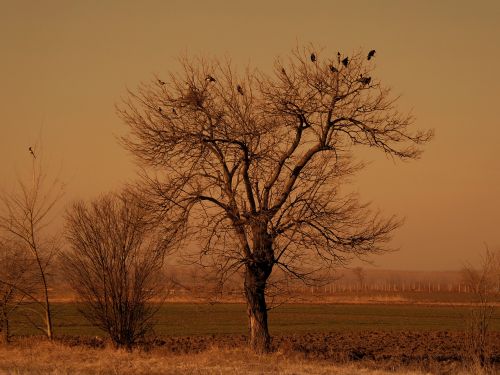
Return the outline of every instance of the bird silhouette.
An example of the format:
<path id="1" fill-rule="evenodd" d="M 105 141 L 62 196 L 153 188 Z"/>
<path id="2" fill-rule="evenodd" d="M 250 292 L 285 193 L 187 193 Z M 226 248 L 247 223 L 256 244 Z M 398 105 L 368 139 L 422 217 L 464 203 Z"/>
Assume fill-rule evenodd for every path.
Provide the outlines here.
<path id="1" fill-rule="evenodd" d="M 337 57 L 338 63 L 340 63 L 341 57 L 341 56 L 340 52 L 337 52 Z"/>
<path id="2" fill-rule="evenodd" d="M 161 85 L 165 85 L 166 83 L 160 79 L 158 79 L 158 83 Z"/>
<path id="3" fill-rule="evenodd" d="M 216 79 L 212 76 L 208 74 L 205 79 L 206 81 L 211 82 L 216 82 Z"/>
<path id="4" fill-rule="evenodd" d="M 242 87 L 239 85 L 237 85 L 237 90 L 240 95 L 244 95 L 244 93 Z"/>
<path id="5" fill-rule="evenodd" d="M 370 50 L 367 56 L 367 60 L 369 60 L 373 57 L 375 56 L 376 50 Z"/>
<path id="6" fill-rule="evenodd" d="M 28 149 L 31 154 L 32 155 L 35 160 L 36 158 L 36 157 L 33 150 L 31 146 L 28 148 Z"/>
<path id="7" fill-rule="evenodd" d="M 349 61 L 348 57 L 347 56 L 346 58 L 345 58 L 341 61 L 345 68 L 346 66 L 347 68 Z"/>
<path id="8" fill-rule="evenodd" d="M 311 53 L 310 58 L 312 62 L 316 62 L 316 55 L 313 53 Z"/>
<path id="9" fill-rule="evenodd" d="M 339 71 L 333 66 L 333 65 L 329 65 L 329 68 L 332 73 L 335 73 Z"/>
<path id="10" fill-rule="evenodd" d="M 358 81 L 362 83 L 364 85 L 369 85 L 371 82 L 371 77 L 367 76 L 369 77 L 363 77 L 362 73 Z"/>

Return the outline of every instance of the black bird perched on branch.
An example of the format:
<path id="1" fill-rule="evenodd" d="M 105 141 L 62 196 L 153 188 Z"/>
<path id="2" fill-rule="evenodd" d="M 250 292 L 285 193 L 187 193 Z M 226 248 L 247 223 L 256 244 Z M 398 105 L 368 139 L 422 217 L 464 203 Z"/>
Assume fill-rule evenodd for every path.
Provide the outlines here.
<path id="1" fill-rule="evenodd" d="M 371 77 L 367 76 L 369 77 L 363 77 L 362 73 L 358 81 L 362 83 L 364 85 L 369 85 L 371 82 Z"/>
<path id="2" fill-rule="evenodd" d="M 166 83 L 160 79 L 158 79 L 158 83 L 161 85 L 165 85 Z"/>
<path id="3" fill-rule="evenodd" d="M 375 56 L 376 50 L 370 50 L 367 56 L 367 60 L 369 60 L 373 57 Z"/>
<path id="4" fill-rule="evenodd" d="M 244 95 L 244 93 L 242 87 L 239 85 L 237 85 L 237 90 L 240 95 Z"/>
<path id="5" fill-rule="evenodd" d="M 313 53 L 311 53 L 310 57 L 312 62 L 316 62 L 316 55 Z"/>
<path id="6" fill-rule="evenodd" d="M 208 74 L 205 79 L 206 81 L 211 82 L 216 82 L 216 79 L 212 76 Z"/>
<path id="7" fill-rule="evenodd" d="M 31 146 L 30 145 L 29 149 L 28 149 L 31 154 L 32 155 L 35 160 L 36 158 L 36 157 L 33 150 Z"/>
<path id="8" fill-rule="evenodd" d="M 348 57 L 346 57 L 341 61 L 345 68 L 346 66 L 347 68 L 349 61 Z"/>
<path id="9" fill-rule="evenodd" d="M 334 73 L 338 72 L 338 71 L 333 65 L 329 65 L 329 68 L 332 73 Z"/>

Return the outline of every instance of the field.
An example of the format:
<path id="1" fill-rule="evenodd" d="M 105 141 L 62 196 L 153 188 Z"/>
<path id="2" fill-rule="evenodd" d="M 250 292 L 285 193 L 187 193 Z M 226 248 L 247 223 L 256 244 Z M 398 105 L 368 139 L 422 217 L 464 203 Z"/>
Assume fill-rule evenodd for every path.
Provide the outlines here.
<path id="1" fill-rule="evenodd" d="M 29 338 L 39 333 L 25 320 L 13 321 L 12 332 L 16 338 L 8 353 L 0 350 L 0 371 L 23 373 L 72 373 L 76 367 L 85 373 L 107 373 L 106 366 L 114 366 L 114 373 L 215 373 L 219 374 L 242 373 L 322 374 L 333 373 L 345 374 L 356 373 L 379 374 L 396 370 L 400 373 L 429 373 L 446 374 L 465 373 L 464 360 L 467 348 L 466 322 L 470 307 L 465 305 L 381 304 L 286 304 L 270 311 L 270 329 L 273 336 L 273 354 L 261 360 L 246 350 L 246 314 L 244 304 L 216 304 L 170 303 L 160 307 L 153 335 L 131 354 L 113 350 L 104 333 L 93 327 L 82 317 L 74 303 L 56 303 L 54 308 L 56 343 L 47 343 L 41 338 Z M 497 308 L 496 315 L 492 318 L 489 351 L 495 369 L 500 365 L 500 316 Z M 35 366 L 22 358 L 30 356 L 47 358 Z M 86 363 L 90 358 L 108 357 L 109 364 L 98 362 Z M 51 369 L 50 363 L 59 363 L 56 370 Z M 129 368 L 121 363 L 126 356 Z M 57 355 L 49 348 L 54 345 Z"/>
<path id="2" fill-rule="evenodd" d="M 414 304 L 410 305 L 398 304 L 287 304 L 270 311 L 269 318 L 270 329 L 272 335 L 340 331 L 459 331 L 464 329 L 464 320 L 468 317 L 470 306 L 451 306 Z M 200 304 L 170 303 L 162 306 L 158 313 L 154 333 L 159 336 L 178 336 L 234 334 L 238 335 L 246 333 L 246 313 L 244 304 Z M 55 303 L 54 308 L 54 328 L 57 335 L 100 336 L 104 333 L 92 326 L 82 317 L 74 303 Z M 30 335 L 38 333 L 27 320 L 19 320 L 12 323 L 12 335 Z M 500 314 L 497 308 L 496 314 L 493 318 L 491 328 L 496 331 L 500 331 Z"/>

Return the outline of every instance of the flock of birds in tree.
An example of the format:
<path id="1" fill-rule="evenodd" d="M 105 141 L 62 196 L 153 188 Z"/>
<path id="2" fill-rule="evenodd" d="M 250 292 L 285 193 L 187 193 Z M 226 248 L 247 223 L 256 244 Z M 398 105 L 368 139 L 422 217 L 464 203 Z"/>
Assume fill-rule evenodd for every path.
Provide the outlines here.
<path id="1" fill-rule="evenodd" d="M 345 67 L 347 67 L 349 63 L 349 57 L 346 56 L 345 58 L 341 59 L 341 53 L 337 51 L 337 60 L 339 64 L 341 63 Z M 361 75 L 358 81 L 364 85 L 369 85 L 371 82 L 371 77 Z M 205 79 L 206 82 L 211 83 L 215 83 L 216 79 L 208 73 Z M 368 61 L 372 59 L 376 53 L 375 49 L 369 51 L 367 58 Z M 316 63 L 317 59 L 316 53 L 312 52 L 310 56 L 311 62 Z M 238 93 L 243 96 L 244 92 L 242 86 L 238 84 L 236 87 Z M 329 68 L 332 73 L 338 73 L 338 69 L 332 64 L 330 64 Z M 167 83 L 158 78 L 158 83 L 162 86 Z M 174 115 L 177 115 L 175 108 L 171 108 Z M 158 107 L 158 112 L 162 113 L 162 107 Z M 30 146 L 29 149 L 34 158 L 35 156 Z M 286 74 L 285 68 L 282 68 L 282 73 Z"/>
<path id="2" fill-rule="evenodd" d="M 361 74 L 359 79 L 357 80 L 364 85 L 369 85 L 371 82 L 371 77 L 367 76 L 363 76 L 363 74 Z M 337 59 L 338 63 L 342 63 L 343 67 L 347 67 L 349 63 L 349 58 L 347 57 L 341 60 L 341 55 L 339 51 L 337 54 Z M 376 50 L 372 49 L 374 50 L 370 50 L 367 56 L 368 61 L 372 59 L 375 55 L 376 54 Z M 316 63 L 317 59 L 317 55 L 313 52 L 310 56 L 311 62 Z M 332 73 L 338 73 L 338 69 L 332 64 L 331 65 L 330 63 L 329 68 Z M 282 72 L 285 73 L 284 69 L 282 69 Z"/>

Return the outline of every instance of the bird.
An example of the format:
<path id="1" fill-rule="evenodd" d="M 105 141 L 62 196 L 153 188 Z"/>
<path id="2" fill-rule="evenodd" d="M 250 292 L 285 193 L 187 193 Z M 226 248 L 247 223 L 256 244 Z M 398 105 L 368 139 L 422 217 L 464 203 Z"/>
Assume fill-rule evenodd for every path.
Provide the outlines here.
<path id="1" fill-rule="evenodd" d="M 329 65 L 329 68 L 332 73 L 334 73 L 338 72 L 337 68 L 332 65 Z"/>
<path id="2" fill-rule="evenodd" d="M 311 53 L 310 58 L 312 62 L 316 62 L 316 55 L 313 53 Z"/>
<path id="3" fill-rule="evenodd" d="M 158 83 L 161 85 L 165 85 L 166 83 L 160 79 L 158 79 Z"/>
<path id="4" fill-rule="evenodd" d="M 36 158 L 36 157 L 33 150 L 31 146 L 28 148 L 28 149 L 31 154 L 32 155 L 35 160 Z"/>
<path id="5" fill-rule="evenodd" d="M 371 77 L 363 77 L 362 73 L 358 81 L 362 83 L 364 85 L 369 85 L 371 82 Z"/>
<path id="6" fill-rule="evenodd" d="M 212 76 L 208 74 L 205 79 L 206 81 L 211 82 L 216 82 L 216 79 Z"/>
<path id="7" fill-rule="evenodd" d="M 237 85 L 237 90 L 240 95 L 244 95 L 244 93 L 242 87 L 239 85 Z"/>
<path id="8" fill-rule="evenodd" d="M 370 50 L 367 56 L 367 60 L 369 60 L 373 57 L 375 56 L 376 50 Z"/>
<path id="9" fill-rule="evenodd" d="M 349 61 L 348 57 L 346 57 L 341 61 L 345 68 L 346 66 L 347 68 L 347 66 L 349 62 Z"/>
<path id="10" fill-rule="evenodd" d="M 341 57 L 341 56 L 340 52 L 337 52 L 337 57 L 338 63 L 340 63 Z"/>

